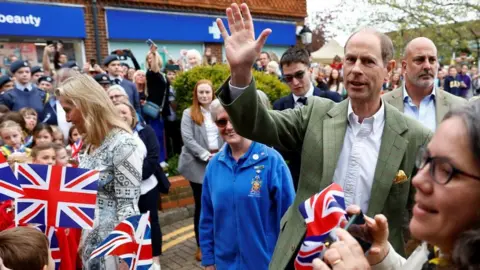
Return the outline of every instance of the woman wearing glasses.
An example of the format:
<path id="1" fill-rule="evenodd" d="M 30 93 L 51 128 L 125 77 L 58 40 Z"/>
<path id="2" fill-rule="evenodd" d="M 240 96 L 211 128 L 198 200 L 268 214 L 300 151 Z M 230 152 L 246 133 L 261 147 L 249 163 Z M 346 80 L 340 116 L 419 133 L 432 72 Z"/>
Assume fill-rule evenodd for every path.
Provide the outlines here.
<path id="1" fill-rule="evenodd" d="M 213 99 L 215 98 L 211 81 L 207 80 L 201 80 L 196 83 L 193 92 L 193 97 L 192 106 L 184 111 L 181 123 L 181 132 L 184 145 L 179 158 L 178 170 L 185 178 L 189 180 L 193 193 L 195 202 L 194 223 L 195 234 L 198 248 L 195 257 L 199 262 L 201 259 L 201 254 L 199 246 L 199 239 L 198 226 L 200 218 L 202 190 L 203 180 L 207 164 L 212 157 L 218 150 L 222 146 L 223 142 L 213 121 L 210 112 L 210 105 Z"/>
<path id="2" fill-rule="evenodd" d="M 291 175 L 285 162 L 279 153 L 272 148 L 242 137 L 235 132 L 226 112 L 218 100 L 214 100 L 211 105 L 211 113 L 220 133 L 226 144 L 209 162 L 204 179 L 202 199 L 202 209 L 200 223 L 200 245 L 202 252 L 202 263 L 207 270 L 216 269 L 267 269 L 280 231 L 280 220 L 293 201 L 295 197 Z"/>
<path id="3" fill-rule="evenodd" d="M 418 172 L 412 181 L 416 189 L 415 202 L 412 219 L 409 226 L 412 236 L 439 249 L 439 257 L 436 261 L 443 265 L 447 269 L 480 269 L 480 249 L 480 214 L 478 206 L 480 205 L 480 100 L 470 103 L 447 114 L 430 142 L 425 148 L 420 150 L 417 159 Z M 424 252 L 426 244 L 423 244 L 406 260 L 396 253 L 387 241 L 388 237 L 388 226 L 386 218 L 382 215 L 378 215 L 373 219 L 367 218 L 367 228 L 374 240 L 374 244 L 367 258 L 373 269 L 422 269 L 422 265 L 428 264 L 427 257 Z M 343 241 L 333 244 L 325 254 L 324 260 L 336 269 L 350 269 L 355 265 L 367 265 L 364 269 L 368 267 L 357 242 L 343 231 L 339 233 Z M 322 262 L 317 260 L 317 269 L 331 269 Z"/>

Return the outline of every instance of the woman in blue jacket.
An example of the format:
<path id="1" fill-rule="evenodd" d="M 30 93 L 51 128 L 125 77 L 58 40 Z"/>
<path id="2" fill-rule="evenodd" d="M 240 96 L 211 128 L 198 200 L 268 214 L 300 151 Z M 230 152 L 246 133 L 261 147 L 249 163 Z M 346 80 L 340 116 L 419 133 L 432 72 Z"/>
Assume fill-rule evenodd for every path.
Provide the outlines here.
<path id="1" fill-rule="evenodd" d="M 209 161 L 204 178 L 202 194 L 202 205 L 200 223 L 200 246 L 202 254 L 202 264 L 208 269 L 267 269 L 280 231 L 280 221 L 282 217 L 292 203 L 295 195 L 291 175 L 285 162 L 282 157 L 276 150 L 260 143 L 254 142 L 242 137 L 235 132 L 229 120 L 228 115 L 218 100 L 214 100 L 210 106 L 211 114 L 226 145 Z"/>

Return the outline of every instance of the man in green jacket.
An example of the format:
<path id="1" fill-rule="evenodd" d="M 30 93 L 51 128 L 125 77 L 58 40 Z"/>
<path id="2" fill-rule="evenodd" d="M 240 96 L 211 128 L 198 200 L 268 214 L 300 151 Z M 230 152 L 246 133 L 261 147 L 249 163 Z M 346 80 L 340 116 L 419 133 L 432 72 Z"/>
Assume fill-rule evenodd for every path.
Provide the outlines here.
<path id="1" fill-rule="evenodd" d="M 302 163 L 297 194 L 294 202 L 282 219 L 279 238 L 270 265 L 270 269 L 293 269 L 293 263 L 305 234 L 305 222 L 298 209 L 298 205 L 333 182 L 343 187 L 347 204 L 357 204 L 369 217 L 381 213 L 389 219 L 390 243 L 400 253 L 404 253 L 403 225 L 413 200 L 413 190 L 410 180 L 415 171 L 414 164 L 416 153 L 420 146 L 426 144 L 432 133 L 415 120 L 406 117 L 395 108 L 381 100 L 380 94 L 383 82 L 395 65 L 392 42 L 386 35 L 370 29 L 361 30 L 350 37 L 346 44 L 344 62 L 344 84 L 350 98 L 338 104 L 318 97 L 309 97 L 306 106 L 281 112 L 268 110 L 258 102 L 251 69 L 271 30 L 265 29 L 256 40 L 251 15 L 246 4 L 241 4 L 241 11 L 237 4 L 232 4 L 227 13 L 230 35 L 219 18 L 217 23 L 224 39 L 226 55 L 231 71 L 231 79 L 222 86 L 217 93 L 229 115 L 237 133 L 255 141 L 290 150 L 302 150 Z"/>

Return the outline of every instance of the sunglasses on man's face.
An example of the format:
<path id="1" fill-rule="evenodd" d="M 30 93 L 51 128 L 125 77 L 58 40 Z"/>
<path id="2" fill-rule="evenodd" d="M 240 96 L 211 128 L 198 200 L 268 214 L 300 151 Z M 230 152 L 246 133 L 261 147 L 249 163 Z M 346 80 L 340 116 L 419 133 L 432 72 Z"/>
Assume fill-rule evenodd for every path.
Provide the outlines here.
<path id="1" fill-rule="evenodd" d="M 306 72 L 306 70 L 301 70 L 303 71 L 298 71 L 293 74 L 294 75 L 286 74 L 288 75 L 283 75 L 283 79 L 288 83 L 291 83 L 293 81 L 293 77 L 294 78 L 298 80 L 302 80 Z"/>
<path id="2" fill-rule="evenodd" d="M 215 123 L 217 126 L 217 127 L 221 128 L 225 128 L 227 125 L 229 121 L 230 120 L 223 118 L 225 119 L 219 119 L 215 121 Z"/>

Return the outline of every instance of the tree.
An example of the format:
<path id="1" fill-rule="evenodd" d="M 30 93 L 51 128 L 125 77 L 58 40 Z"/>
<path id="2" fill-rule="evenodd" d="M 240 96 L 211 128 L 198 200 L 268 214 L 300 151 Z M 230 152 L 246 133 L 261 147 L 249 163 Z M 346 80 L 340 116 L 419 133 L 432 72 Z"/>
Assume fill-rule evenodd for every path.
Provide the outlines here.
<path id="1" fill-rule="evenodd" d="M 385 12 L 376 13 L 376 22 L 389 22 L 397 31 L 389 33 L 397 48 L 397 52 L 401 52 L 408 41 L 416 37 L 423 36 L 427 37 L 433 40 L 439 51 L 439 55 L 445 59 L 449 59 L 453 52 L 459 53 L 460 51 L 470 47 L 477 57 L 480 57 L 480 1 L 476 0 L 368 0 L 370 4 Z"/>

